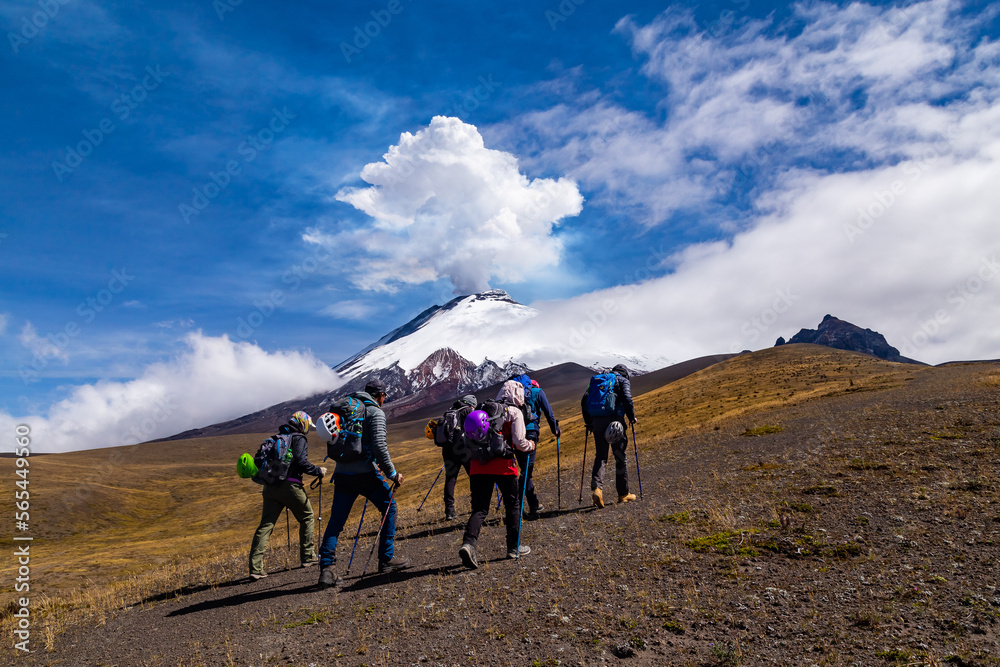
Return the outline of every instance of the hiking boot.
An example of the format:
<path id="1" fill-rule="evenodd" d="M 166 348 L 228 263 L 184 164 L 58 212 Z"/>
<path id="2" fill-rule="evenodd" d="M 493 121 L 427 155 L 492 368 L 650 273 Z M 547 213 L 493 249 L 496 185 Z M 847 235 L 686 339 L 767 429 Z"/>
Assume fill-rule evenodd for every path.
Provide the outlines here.
<path id="1" fill-rule="evenodd" d="M 318 585 L 320 589 L 327 589 L 338 585 L 340 578 L 334 571 L 332 566 L 320 568 L 320 572 Z"/>
<path id="2" fill-rule="evenodd" d="M 410 568 L 410 562 L 409 558 L 400 556 L 395 556 L 388 561 L 379 561 L 379 573 L 389 573 L 404 570 Z"/>
<path id="3" fill-rule="evenodd" d="M 464 565 L 470 569 L 478 569 L 478 563 L 476 557 L 476 547 L 465 542 L 459 550 L 459 554 Z"/>
<path id="4" fill-rule="evenodd" d="M 625 503 L 634 501 L 638 498 L 635 494 L 631 493 L 627 493 L 627 494 L 619 496 L 618 501 L 620 503 Z"/>
<path id="5" fill-rule="evenodd" d="M 253 581 L 257 581 L 264 578 L 268 577 L 268 573 L 250 573 L 249 578 Z"/>
<path id="6" fill-rule="evenodd" d="M 604 508 L 603 494 L 601 489 L 594 489 L 592 495 L 593 503 L 596 507 L 600 508 Z"/>
<path id="7" fill-rule="evenodd" d="M 529 554 L 531 550 L 529 546 L 525 545 L 522 545 L 515 549 L 509 549 L 507 553 L 507 559 L 514 559 Z"/>
<path id="8" fill-rule="evenodd" d="M 445 520 L 449 520 L 448 521 L 457 519 L 457 514 L 453 511 L 449 511 L 451 512 L 446 512 Z"/>
<path id="9" fill-rule="evenodd" d="M 300 568 L 306 568 L 314 566 L 319 563 L 319 557 L 313 556 L 312 558 L 305 560 L 300 563 Z"/>

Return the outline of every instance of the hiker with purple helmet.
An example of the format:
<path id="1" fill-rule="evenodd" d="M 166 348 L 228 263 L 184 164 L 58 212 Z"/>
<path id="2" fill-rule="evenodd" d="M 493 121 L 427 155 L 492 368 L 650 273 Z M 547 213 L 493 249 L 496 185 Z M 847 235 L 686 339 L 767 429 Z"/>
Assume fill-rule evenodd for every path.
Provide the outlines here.
<path id="1" fill-rule="evenodd" d="M 263 557 L 275 524 L 284 508 L 289 508 L 299 524 L 300 563 L 303 568 L 318 563 L 314 550 L 315 521 L 312 507 L 303 485 L 303 478 L 307 476 L 322 477 L 326 475 L 326 468 L 316 466 L 309 462 L 307 434 L 313 424 L 308 413 L 298 411 L 293 414 L 287 423 L 279 427 L 279 435 L 290 436 L 289 447 L 291 459 L 286 478 L 282 481 L 262 485 L 263 505 L 260 524 L 253 538 L 249 558 L 250 579 L 257 580 L 268 576 L 263 568 Z"/>
<path id="2" fill-rule="evenodd" d="M 507 558 L 518 558 L 531 552 L 528 546 L 518 544 L 518 531 L 521 500 L 518 483 L 519 473 L 513 451 L 531 452 L 535 444 L 526 437 L 524 417 L 521 409 L 524 404 L 524 386 L 517 381 L 509 380 L 502 385 L 495 401 L 486 401 L 468 416 L 465 423 L 465 431 L 472 447 L 480 442 L 478 454 L 470 463 L 470 485 L 472 512 L 466 528 L 459 554 L 464 564 L 471 569 L 478 568 L 477 547 L 479 534 L 490 508 L 494 487 L 498 487 L 505 509 Z"/>

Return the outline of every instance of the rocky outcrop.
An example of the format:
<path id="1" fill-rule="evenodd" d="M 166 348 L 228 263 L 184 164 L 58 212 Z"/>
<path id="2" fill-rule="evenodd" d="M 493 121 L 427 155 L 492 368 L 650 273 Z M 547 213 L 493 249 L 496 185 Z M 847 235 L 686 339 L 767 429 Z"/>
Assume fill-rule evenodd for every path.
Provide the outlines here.
<path id="1" fill-rule="evenodd" d="M 802 329 L 787 341 L 779 337 L 775 345 L 802 343 L 821 345 L 837 349 L 865 353 L 889 361 L 911 363 L 920 363 L 900 355 L 899 350 L 889 344 L 883 335 L 870 329 L 865 329 L 827 314 L 817 329 Z"/>

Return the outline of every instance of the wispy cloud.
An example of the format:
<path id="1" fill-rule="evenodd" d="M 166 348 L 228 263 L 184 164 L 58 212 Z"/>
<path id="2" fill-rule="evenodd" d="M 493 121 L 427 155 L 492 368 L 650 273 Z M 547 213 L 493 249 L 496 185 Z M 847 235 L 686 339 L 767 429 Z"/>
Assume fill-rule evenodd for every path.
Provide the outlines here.
<path id="1" fill-rule="evenodd" d="M 64 347 L 56 344 L 52 340 L 38 336 L 36 329 L 30 322 L 26 322 L 19 335 L 19 342 L 37 358 L 41 359 L 56 358 L 65 361 L 69 361 L 69 356 Z"/>
<path id="2" fill-rule="evenodd" d="M 321 314 L 334 319 L 352 321 L 361 321 L 370 317 L 378 311 L 378 306 L 370 302 L 359 300 L 344 300 L 328 306 L 324 308 L 320 311 Z"/>

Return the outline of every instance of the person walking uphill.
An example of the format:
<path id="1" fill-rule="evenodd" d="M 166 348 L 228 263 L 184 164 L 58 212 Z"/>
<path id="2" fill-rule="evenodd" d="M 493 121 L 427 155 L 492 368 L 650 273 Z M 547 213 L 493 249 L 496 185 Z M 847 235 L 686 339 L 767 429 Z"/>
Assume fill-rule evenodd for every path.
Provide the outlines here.
<path id="1" fill-rule="evenodd" d="M 540 387 L 537 381 L 530 379 L 526 374 L 511 378 L 525 384 L 525 402 L 533 416 L 533 420 L 525 424 L 526 437 L 535 444 L 535 449 L 530 452 L 515 452 L 519 468 L 526 472 L 519 479 L 519 491 L 527 505 L 528 511 L 525 516 L 528 520 L 535 520 L 539 518 L 539 511 L 543 508 L 537 496 L 534 483 L 532 477 L 534 472 L 537 447 L 540 437 L 540 421 L 544 416 L 553 435 L 557 438 L 561 436 L 561 431 L 552 409 L 544 392 Z"/>
<path id="2" fill-rule="evenodd" d="M 263 505 L 260 523 L 252 542 L 249 558 L 249 577 L 255 581 L 268 576 L 263 569 L 263 559 L 274 525 L 285 507 L 291 510 L 299 525 L 300 564 L 303 568 L 317 563 L 314 548 L 314 513 L 301 479 L 306 476 L 324 477 L 327 469 L 311 464 L 308 459 L 308 443 L 305 435 L 313 425 L 308 414 L 300 411 L 293 414 L 287 423 L 279 428 L 279 436 L 289 436 L 290 462 L 285 480 L 264 484 L 262 491 Z"/>
<path id="3" fill-rule="evenodd" d="M 527 439 L 522 408 L 524 401 L 524 388 L 518 381 L 508 380 L 502 386 L 495 401 L 486 401 L 468 416 L 465 423 L 465 432 L 477 454 L 470 464 L 470 482 L 472 513 L 466 528 L 459 554 L 464 564 L 473 569 L 478 567 L 477 552 L 478 536 L 490 508 L 494 486 L 499 489 L 505 509 L 507 558 L 514 558 L 531 553 L 528 546 L 518 544 L 518 530 L 521 501 L 518 483 L 518 471 L 513 454 L 514 450 L 525 452 L 533 451 L 534 443 Z"/>
<path id="4" fill-rule="evenodd" d="M 396 505 L 393 495 L 393 487 L 403 485 L 403 475 L 395 470 L 390 457 L 386 437 L 386 417 L 381 407 L 386 397 L 384 385 L 380 380 L 374 379 L 368 382 L 364 392 L 355 392 L 349 396 L 364 405 L 364 413 L 361 435 L 362 459 L 346 462 L 337 462 L 333 477 L 334 489 L 330 519 L 325 530 L 320 551 L 320 571 L 319 586 L 324 589 L 335 585 L 339 578 L 334 572 L 337 542 L 356 499 L 360 494 L 372 502 L 382 515 L 383 519 L 378 551 L 380 573 L 407 569 L 410 560 L 394 553 Z"/>
<path id="5" fill-rule="evenodd" d="M 446 520 L 453 520 L 457 518 L 455 503 L 454 492 L 460 470 L 464 468 L 468 475 L 470 470 L 471 455 L 464 433 L 463 427 L 466 418 L 476 407 L 477 401 L 475 395 L 466 395 L 453 404 L 451 410 L 455 412 L 454 419 L 457 428 L 449 429 L 450 433 L 442 434 L 447 441 L 441 446 L 445 472 L 444 498 Z M 447 422 L 449 416 L 446 412 L 443 421 Z"/>
<path id="6" fill-rule="evenodd" d="M 593 503 L 599 508 L 604 506 L 602 486 L 609 449 L 614 453 L 616 468 L 616 487 L 619 503 L 637 500 L 636 496 L 629 491 L 626 451 L 627 441 L 625 418 L 632 424 L 636 422 L 628 369 L 620 364 L 613 367 L 611 373 L 595 375 L 581 401 L 581 411 L 586 428 L 594 434 L 596 454 L 593 466 L 591 483 Z"/>

